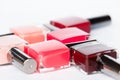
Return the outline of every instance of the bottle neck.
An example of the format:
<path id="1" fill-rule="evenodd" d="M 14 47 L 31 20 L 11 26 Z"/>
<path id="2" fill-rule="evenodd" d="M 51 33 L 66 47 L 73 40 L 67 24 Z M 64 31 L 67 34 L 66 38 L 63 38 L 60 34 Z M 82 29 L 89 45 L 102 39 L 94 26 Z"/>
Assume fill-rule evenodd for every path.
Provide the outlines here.
<path id="1" fill-rule="evenodd" d="M 42 24 L 49 29 L 50 29 L 50 31 L 58 30 L 60 29 L 50 24 Z"/>

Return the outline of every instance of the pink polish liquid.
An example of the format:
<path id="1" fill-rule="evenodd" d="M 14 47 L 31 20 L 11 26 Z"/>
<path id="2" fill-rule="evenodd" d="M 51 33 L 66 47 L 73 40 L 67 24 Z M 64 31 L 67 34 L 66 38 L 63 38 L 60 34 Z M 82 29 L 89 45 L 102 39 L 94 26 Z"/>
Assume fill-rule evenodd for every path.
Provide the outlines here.
<path id="1" fill-rule="evenodd" d="M 13 47 L 17 47 L 21 50 L 24 51 L 24 45 L 25 45 L 28 43 L 15 35 L 8 35 L 6 36 L 1 36 L 0 39 L 0 65 L 6 64 L 10 63 L 10 58 L 8 54 L 9 50 Z"/>
<path id="2" fill-rule="evenodd" d="M 16 35 L 25 40 L 31 44 L 32 43 L 41 42 L 45 40 L 45 36 L 47 32 L 48 34 L 49 30 L 50 29 L 45 28 L 47 27 L 41 26 L 42 27 L 36 26 L 27 26 L 23 27 L 14 27 L 9 30 L 14 33 Z"/>
<path id="3" fill-rule="evenodd" d="M 28 45 L 30 46 L 25 46 L 25 52 L 30 56 L 35 59 L 38 65 L 38 70 L 42 68 L 39 67 L 48 68 L 53 68 L 55 69 L 60 68 L 64 66 L 68 66 L 69 64 L 70 59 L 70 55 L 69 48 L 65 46 L 65 45 L 58 41 L 54 40 L 48 40 L 50 41 L 41 42 Z"/>

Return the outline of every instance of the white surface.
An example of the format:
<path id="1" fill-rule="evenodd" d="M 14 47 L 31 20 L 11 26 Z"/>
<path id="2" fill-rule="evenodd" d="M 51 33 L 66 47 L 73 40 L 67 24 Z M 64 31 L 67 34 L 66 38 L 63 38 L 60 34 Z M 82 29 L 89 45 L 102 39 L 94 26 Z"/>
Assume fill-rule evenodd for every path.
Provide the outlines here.
<path id="1" fill-rule="evenodd" d="M 111 46 L 115 48 L 119 51 L 120 51 L 120 36 L 119 38 L 120 30 L 120 4 L 119 0 L 0 0 L 0 33 L 4 33 L 8 31 L 10 27 L 20 26 L 27 25 L 39 25 L 43 23 L 45 23 L 52 19 L 64 17 L 69 16 L 79 16 L 84 18 L 91 17 L 104 14 L 110 14 L 112 18 L 112 24 L 108 26 L 100 28 L 91 32 L 92 38 L 95 38 L 101 42 Z M 66 69 L 52 72 L 39 74 L 41 73 L 36 73 L 31 75 L 25 74 L 13 66 L 11 65 L 7 66 L 0 66 L 0 80 L 89 80 L 115 80 L 103 74 L 99 73 L 91 75 L 86 75 L 81 72 L 75 68 L 73 67 Z"/>

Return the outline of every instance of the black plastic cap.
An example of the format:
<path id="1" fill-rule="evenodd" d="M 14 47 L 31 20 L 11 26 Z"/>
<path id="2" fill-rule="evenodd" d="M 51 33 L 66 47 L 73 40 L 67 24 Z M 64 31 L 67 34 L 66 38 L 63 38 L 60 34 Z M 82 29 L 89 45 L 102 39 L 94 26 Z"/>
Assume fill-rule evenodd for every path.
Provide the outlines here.
<path id="1" fill-rule="evenodd" d="M 111 17 L 108 15 L 104 15 L 102 16 L 91 18 L 87 19 L 90 21 L 91 25 L 99 23 L 111 21 Z"/>
<path id="2" fill-rule="evenodd" d="M 100 60 L 103 64 L 103 65 L 108 66 L 106 67 L 113 71 L 119 73 L 120 73 L 120 63 L 117 62 L 116 59 L 108 55 L 104 55 L 100 58 L 102 59 Z"/>
<path id="3" fill-rule="evenodd" d="M 98 40 L 94 39 L 92 40 L 88 40 L 77 42 L 70 43 L 66 44 L 65 45 L 70 48 L 71 47 L 75 45 L 84 43 L 96 41 Z"/>
<path id="4" fill-rule="evenodd" d="M 4 34 L 0 35 L 0 37 L 4 36 L 13 35 L 15 34 L 13 33 L 6 33 L 8 34 Z"/>

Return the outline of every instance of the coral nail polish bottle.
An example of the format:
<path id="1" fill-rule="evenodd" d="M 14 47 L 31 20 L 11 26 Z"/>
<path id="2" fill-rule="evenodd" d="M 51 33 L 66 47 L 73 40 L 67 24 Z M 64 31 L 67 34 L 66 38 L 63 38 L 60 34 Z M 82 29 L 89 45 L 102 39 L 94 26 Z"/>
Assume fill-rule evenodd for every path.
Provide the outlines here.
<path id="1" fill-rule="evenodd" d="M 78 17 L 68 17 L 54 20 L 51 20 L 50 23 L 51 24 L 54 26 L 61 28 L 75 27 L 76 27 L 88 33 L 90 33 L 91 28 L 96 28 L 92 26 L 96 24 L 97 24 L 98 27 L 98 23 L 103 23 L 104 21 L 104 23 L 112 21 L 111 20 L 111 19 L 109 15 L 103 15 L 105 16 L 94 17 L 96 18 L 85 19 Z"/>
<path id="2" fill-rule="evenodd" d="M 10 63 L 10 59 L 8 54 L 9 50 L 13 47 L 17 47 L 21 50 L 24 51 L 24 45 L 25 45 L 28 43 L 17 36 L 12 34 L 3 34 L 5 35 L 0 35 L 0 65 L 6 64 Z"/>
<path id="3" fill-rule="evenodd" d="M 71 48 L 72 58 L 75 64 L 81 68 L 83 70 L 89 74 L 94 73 L 92 72 L 100 71 L 105 68 L 106 68 L 116 73 L 119 73 L 120 71 L 120 63 L 118 63 L 116 59 L 117 58 L 117 54 L 115 50 L 115 49 L 112 48 L 98 42 L 94 40 L 89 41 L 82 42 L 79 44 L 73 45 L 69 48 Z"/>
<path id="4" fill-rule="evenodd" d="M 27 26 L 23 27 L 14 27 L 9 30 L 14 33 L 16 35 L 25 40 L 31 44 L 32 43 L 40 42 L 45 40 L 45 36 L 50 30 L 43 26 Z"/>
<path id="5" fill-rule="evenodd" d="M 38 66 L 37 67 L 38 71 L 40 69 L 41 72 L 43 68 L 44 70 L 44 68 L 48 70 L 49 69 L 55 70 L 58 69 L 64 68 L 69 66 L 70 56 L 69 48 L 62 43 L 58 41 L 54 40 L 48 40 L 50 41 L 46 41 L 32 44 L 25 46 L 24 52 L 25 52 L 30 56 L 36 60 Z"/>
<path id="6" fill-rule="evenodd" d="M 51 31 L 51 32 L 47 34 L 47 40 L 53 40 L 51 39 L 57 40 L 65 44 L 73 42 L 83 41 L 88 39 L 89 35 L 88 33 L 84 31 L 74 27 L 69 28 L 59 29 L 49 24 L 45 24 L 45 26 L 54 31 Z"/>

